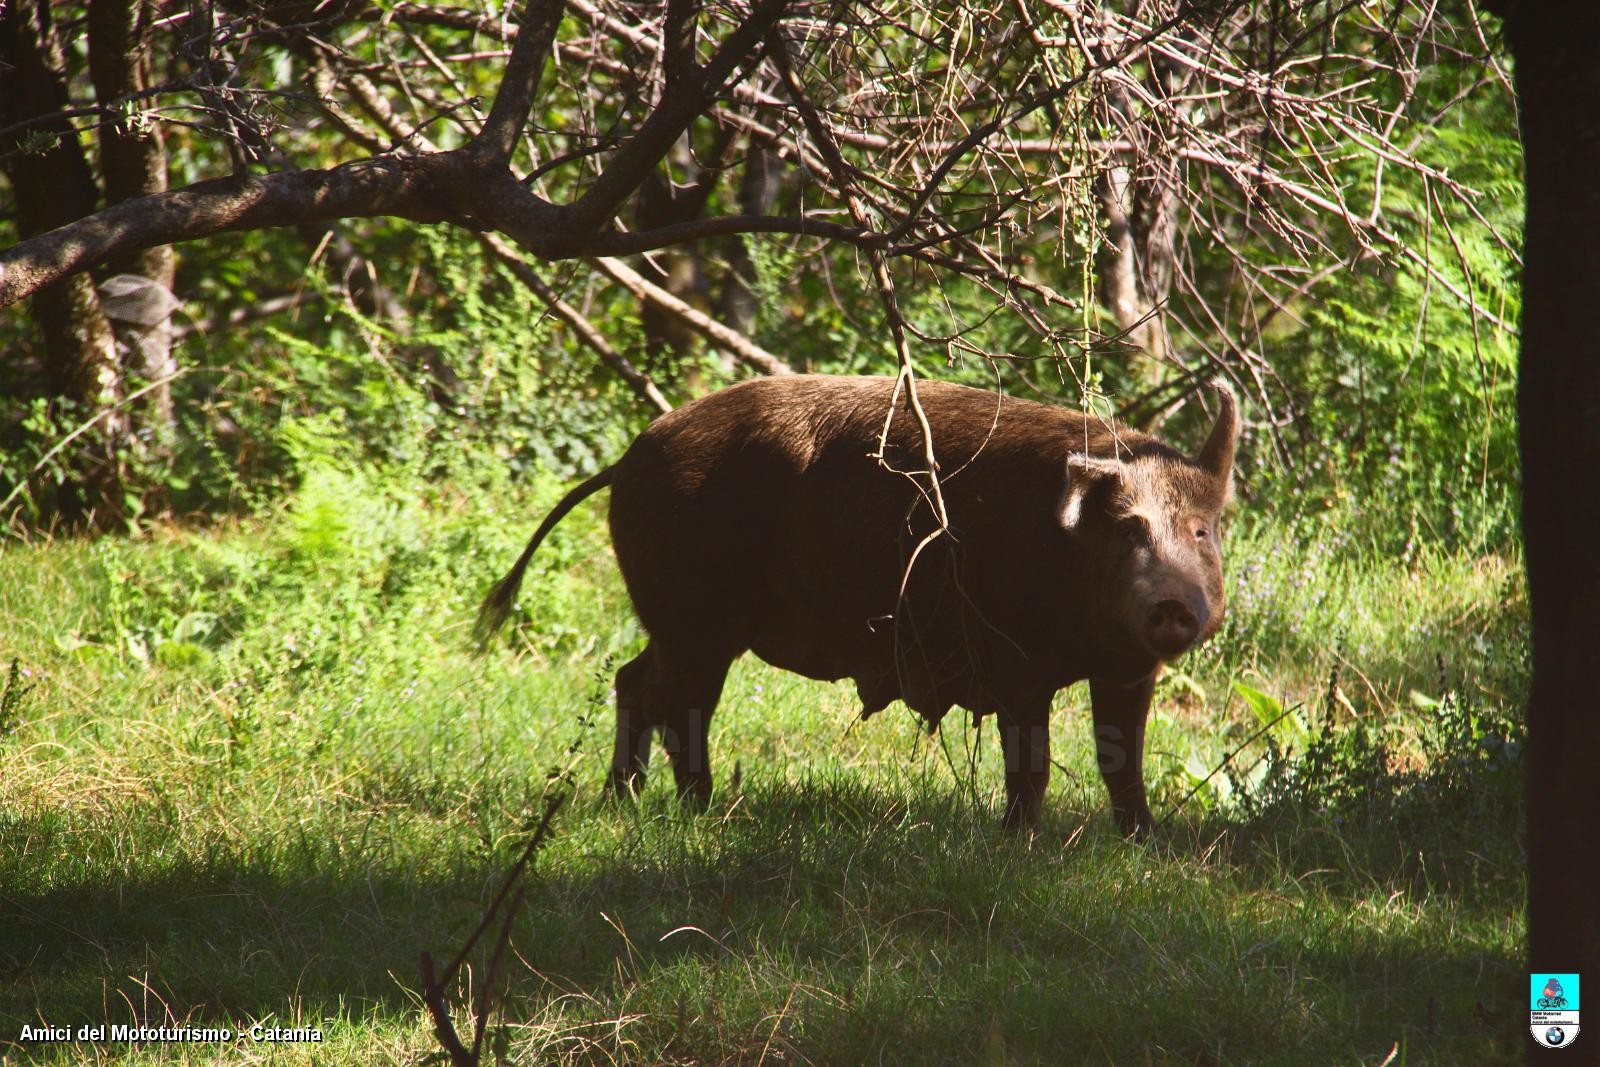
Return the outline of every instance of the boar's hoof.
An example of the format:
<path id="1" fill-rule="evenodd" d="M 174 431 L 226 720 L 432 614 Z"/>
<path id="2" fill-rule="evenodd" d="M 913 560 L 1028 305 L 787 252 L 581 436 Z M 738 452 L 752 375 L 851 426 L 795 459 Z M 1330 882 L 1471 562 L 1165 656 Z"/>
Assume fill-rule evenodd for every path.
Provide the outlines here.
<path id="1" fill-rule="evenodd" d="M 1030 803 L 1025 798 L 1014 798 L 1008 802 L 1002 822 L 1003 830 L 1016 833 L 1025 833 L 1031 836 L 1037 831 L 1040 822 L 1042 805 L 1037 799 Z"/>
<path id="2" fill-rule="evenodd" d="M 1121 834 L 1134 840 L 1147 841 L 1153 837 L 1156 823 L 1147 805 L 1140 805 L 1137 809 L 1123 808 L 1115 808 L 1113 814 Z"/>
<path id="3" fill-rule="evenodd" d="M 703 813 L 709 808 L 712 790 L 709 776 L 678 782 L 678 801 L 685 810 L 696 813 Z"/>

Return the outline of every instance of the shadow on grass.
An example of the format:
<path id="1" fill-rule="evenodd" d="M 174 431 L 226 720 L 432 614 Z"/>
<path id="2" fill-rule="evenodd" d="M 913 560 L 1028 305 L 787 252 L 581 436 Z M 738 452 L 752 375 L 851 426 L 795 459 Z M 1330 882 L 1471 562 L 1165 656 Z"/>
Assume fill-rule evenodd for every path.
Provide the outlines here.
<path id="1" fill-rule="evenodd" d="M 1325 873 L 1319 833 L 1256 830 L 1245 836 L 1197 821 L 1153 847 L 1121 841 L 1103 817 L 1057 812 L 1034 841 L 999 832 L 987 806 L 839 777 L 757 782 L 706 817 L 683 816 L 656 797 L 623 811 L 580 800 L 543 857 L 518 934 L 507 1015 L 513 1059 L 753 1062 L 780 1051 L 789 1062 L 1288 1062 L 1378 1062 L 1398 1042 L 1413 1062 L 1492 1062 L 1519 1054 L 1520 896 L 1513 880 L 1471 899 L 1413 893 L 1377 869 Z M 47 889 L 0 888 L 0 963 L 10 980 L 0 992 L 0 1019 L 37 1023 L 141 1022 L 416 1018 L 417 951 L 449 956 L 473 925 L 501 870 L 465 837 L 399 849 L 331 849 L 311 841 L 219 841 L 202 855 L 129 854 L 56 874 Z M 47 815 L 3 823 L 5 843 L 64 840 Z"/>

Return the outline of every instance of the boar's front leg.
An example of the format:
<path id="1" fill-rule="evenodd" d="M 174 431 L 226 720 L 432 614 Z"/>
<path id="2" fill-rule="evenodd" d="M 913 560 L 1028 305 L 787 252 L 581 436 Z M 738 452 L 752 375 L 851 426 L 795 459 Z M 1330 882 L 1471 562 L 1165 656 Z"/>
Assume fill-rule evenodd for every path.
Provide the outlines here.
<path id="1" fill-rule="evenodd" d="M 1043 702 L 1028 702 L 1016 707 L 1001 709 L 997 716 L 1005 765 L 1007 803 L 1002 826 L 1008 830 L 1035 830 L 1040 820 L 1042 801 L 1048 781 L 1050 764 L 1049 739 L 1049 701 L 1047 697 Z"/>
<path id="2" fill-rule="evenodd" d="M 1090 679 L 1090 691 L 1099 765 L 1110 794 L 1114 819 L 1124 835 L 1146 836 L 1154 827 L 1154 820 L 1148 805 L 1142 770 L 1146 721 L 1157 672 L 1142 680 L 1129 684 Z"/>

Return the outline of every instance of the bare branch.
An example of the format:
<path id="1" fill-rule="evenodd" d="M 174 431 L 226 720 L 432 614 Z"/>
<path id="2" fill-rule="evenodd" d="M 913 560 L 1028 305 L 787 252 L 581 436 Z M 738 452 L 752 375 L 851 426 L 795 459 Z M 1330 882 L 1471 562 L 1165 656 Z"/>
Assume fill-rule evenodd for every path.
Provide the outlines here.
<path id="1" fill-rule="evenodd" d="M 1180 7 L 1179 12 L 1135 40 L 1129 42 L 1118 54 L 1051 88 L 1034 94 L 1006 113 L 980 125 L 949 149 L 923 184 L 906 214 L 906 220 L 889 235 L 897 241 L 908 232 L 918 216 L 937 192 L 944 179 L 961 158 L 999 131 L 1016 124 L 1024 118 L 1066 97 L 1101 69 L 1113 68 L 1130 59 L 1152 41 L 1169 31 L 1185 17 Z M 1237 6 L 1240 0 L 1231 0 L 1231 6 Z"/>
<path id="2" fill-rule="evenodd" d="M 172 328 L 173 340 L 180 340 L 192 334 L 206 335 L 230 329 L 237 326 L 292 310 L 311 300 L 318 298 L 319 293 L 298 288 L 294 291 L 260 298 L 249 304 L 233 308 L 225 314 L 199 320 L 177 323 Z"/>
<path id="3" fill-rule="evenodd" d="M 661 160 L 674 142 L 705 109 L 739 67 L 748 66 L 760 43 L 787 7 L 789 0 L 760 0 L 738 27 L 727 37 L 709 63 L 696 75 L 686 69 L 671 92 L 665 93 L 644 123 L 611 159 L 605 169 L 573 207 L 576 225 L 592 231 L 613 214 L 619 204 L 639 188 L 651 167 Z"/>
<path id="4" fill-rule="evenodd" d="M 342 167 L 249 177 L 216 179 L 177 190 L 128 200 L 0 251 L 0 307 L 4 307 L 65 276 L 103 261 L 111 255 L 223 233 L 350 217 L 389 215 L 432 223 L 462 216 L 454 205 L 461 187 L 451 179 L 461 173 L 459 156 L 442 154 L 415 158 L 378 157 Z"/>
<path id="5" fill-rule="evenodd" d="M 492 234 L 481 234 L 479 240 L 518 280 L 543 301 L 553 314 L 570 328 L 581 342 L 595 352 L 602 362 L 616 372 L 635 392 L 663 414 L 674 409 L 649 376 L 639 370 L 625 357 L 614 349 L 584 315 L 569 304 L 543 281 L 531 267 L 503 240 Z"/>
<path id="6" fill-rule="evenodd" d="M 563 13 L 564 0 L 527 0 L 518 34 L 490 114 L 472 147 L 474 152 L 504 162 L 510 159 L 527 119 Z"/>
<path id="7" fill-rule="evenodd" d="M 586 244 L 586 253 L 609 256 L 631 255 L 713 237 L 760 233 L 782 233 L 822 238 L 842 242 L 864 248 L 883 247 L 883 238 L 870 230 L 806 217 L 743 215 L 730 215 L 696 219 L 641 231 L 603 234 L 593 238 Z"/>
<path id="8" fill-rule="evenodd" d="M 786 375 L 795 373 L 787 363 L 735 331 L 692 307 L 615 259 L 599 257 L 589 260 L 590 266 L 643 299 L 676 317 L 689 327 L 746 364 L 766 375 Z"/>
<path id="9" fill-rule="evenodd" d="M 667 0 L 662 32 L 662 49 L 665 91 L 670 95 L 684 78 L 694 76 L 697 72 L 694 55 L 697 15 L 699 10 L 698 0 Z"/>

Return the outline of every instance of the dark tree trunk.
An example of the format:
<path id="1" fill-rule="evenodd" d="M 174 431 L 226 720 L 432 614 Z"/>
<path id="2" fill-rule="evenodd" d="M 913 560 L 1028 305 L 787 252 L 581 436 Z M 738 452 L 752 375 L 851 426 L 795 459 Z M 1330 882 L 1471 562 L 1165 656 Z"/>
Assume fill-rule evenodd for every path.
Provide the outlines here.
<path id="1" fill-rule="evenodd" d="M 146 445 L 160 452 L 166 451 L 176 431 L 170 382 L 177 369 L 172 353 L 172 328 L 174 257 L 171 246 L 158 246 L 108 261 L 108 273 L 141 279 L 144 291 L 124 286 L 124 297 L 105 309 L 115 322 L 131 368 L 151 387 L 136 408 Z M 97 101 L 105 106 L 151 87 L 149 25 L 155 7 L 146 0 L 92 0 L 89 10 L 89 67 Z M 167 190 L 169 178 L 161 125 L 134 121 L 106 122 L 99 128 L 100 170 L 108 205 Z"/>
<path id="2" fill-rule="evenodd" d="M 1139 259 L 1132 218 L 1133 196 L 1133 176 L 1129 167 L 1113 166 L 1096 178 L 1095 187 L 1104 217 L 1106 245 L 1098 250 L 1096 263 L 1101 300 L 1110 312 L 1125 342 L 1148 352 L 1151 338 L 1149 310 L 1140 282 Z"/>
<path id="3" fill-rule="evenodd" d="M 126 413 L 117 407 L 122 398 L 122 370 L 111 325 L 102 310 L 92 277 L 79 273 L 38 291 L 29 304 L 44 343 L 41 376 L 45 390 L 58 402 L 57 413 L 64 421 L 97 418 L 93 430 L 83 435 L 76 478 L 58 492 L 35 495 L 65 523 L 112 523 L 122 509 L 122 485 L 129 431 Z M 99 191 L 70 123 L 60 118 L 10 134 L 0 145 L 15 204 L 18 234 L 24 238 L 76 220 L 95 210 Z M 62 53 L 52 21 L 49 0 L 19 0 L 0 7 L 0 52 L 12 65 L 0 69 L 0 123 L 9 126 L 58 112 L 68 106 Z"/>
<path id="4" fill-rule="evenodd" d="M 1600 42 L 1600 5 L 1539 0 L 1501 0 L 1519 93 L 1527 179 L 1519 411 L 1524 488 L 1523 525 L 1533 620 L 1533 675 L 1527 760 L 1530 969 L 1579 972 L 1592 984 L 1600 981 L 1600 702 L 1600 682 L 1593 665 L 1600 646 L 1600 330 L 1593 318 L 1600 281 L 1600 68 L 1594 53 Z M 1565 1063 L 1600 1063 L 1599 1031 L 1554 1057 Z M 1543 1058 L 1544 1050 L 1535 1047 L 1529 1059 Z"/>
<path id="5" fill-rule="evenodd" d="M 1173 162 L 1158 144 L 1141 144 L 1130 116 L 1135 109 L 1127 88 L 1114 83 L 1105 89 L 1100 104 L 1105 124 L 1132 142 L 1135 149 L 1127 160 L 1108 167 L 1095 181 L 1095 192 L 1101 206 L 1106 241 L 1095 253 L 1100 300 L 1111 313 L 1123 341 L 1132 347 L 1129 353 L 1140 392 L 1158 386 L 1171 353 L 1164 307 L 1169 296 L 1174 272 L 1177 200 L 1173 186 L 1177 174 Z M 1159 64 L 1144 76 L 1146 94 L 1163 97 L 1180 85 L 1185 75 Z M 1141 428 L 1155 430 L 1165 418 L 1166 409 L 1158 407 Z"/>
<path id="6" fill-rule="evenodd" d="M 1104 218 L 1106 243 L 1097 251 L 1096 266 L 1101 300 L 1110 312 L 1124 344 L 1131 346 L 1129 354 L 1139 393 L 1158 388 L 1171 355 L 1163 307 L 1169 298 L 1173 273 L 1176 199 L 1154 160 L 1149 160 L 1137 170 L 1121 165 L 1110 167 L 1096 179 L 1095 188 Z M 1138 423 L 1143 430 L 1157 431 L 1171 409 L 1161 405 Z"/>
<path id="7" fill-rule="evenodd" d="M 758 311 L 756 295 L 751 287 L 756 278 L 756 268 L 748 248 L 749 237 L 741 235 L 728 238 L 722 245 L 722 254 L 728 268 L 719 300 L 720 313 L 726 325 L 742 334 L 751 335 Z M 739 191 L 739 210 L 748 215 L 770 215 L 776 206 L 782 182 L 782 168 L 776 153 L 752 143 L 747 150 Z"/>
<path id="8" fill-rule="evenodd" d="M 640 230 L 690 221 L 704 215 L 706 200 L 695 183 L 701 176 L 686 139 L 675 146 L 668 158 L 674 169 L 688 175 L 688 185 L 676 187 L 666 166 L 652 173 L 641 186 L 636 203 L 635 221 Z M 640 301 L 640 320 L 645 342 L 646 366 L 652 374 L 675 376 L 696 343 L 696 337 L 680 320 L 647 301 Z M 698 251 L 692 247 L 667 249 L 639 261 L 638 270 L 648 280 L 688 303 L 700 303 L 701 274 Z"/>

